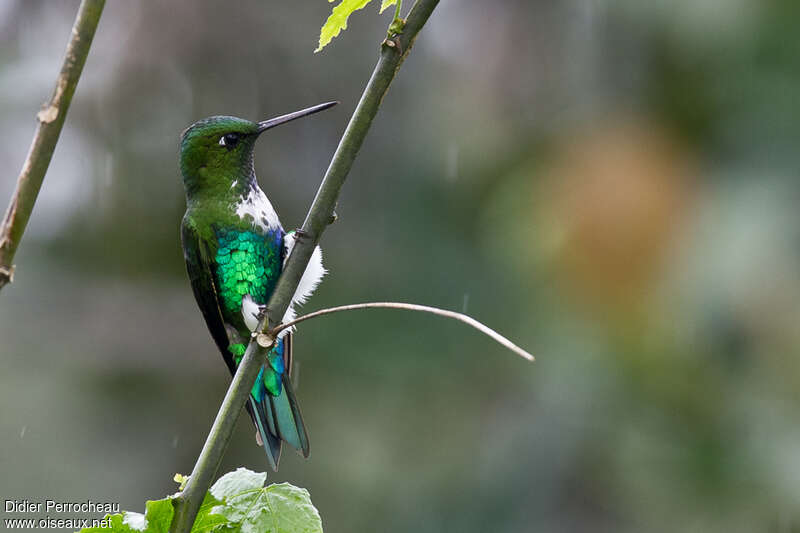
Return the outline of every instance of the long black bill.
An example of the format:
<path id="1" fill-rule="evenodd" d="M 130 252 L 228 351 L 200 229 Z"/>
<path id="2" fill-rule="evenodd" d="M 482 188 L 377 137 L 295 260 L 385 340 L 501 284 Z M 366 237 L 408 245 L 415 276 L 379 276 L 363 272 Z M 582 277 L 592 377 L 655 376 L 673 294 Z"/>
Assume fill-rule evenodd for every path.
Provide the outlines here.
<path id="1" fill-rule="evenodd" d="M 338 104 L 338 101 L 334 101 L 321 104 L 308 108 L 270 119 L 258 123 L 258 134 L 274 127 L 296 119 L 316 113 L 325 110 Z"/>

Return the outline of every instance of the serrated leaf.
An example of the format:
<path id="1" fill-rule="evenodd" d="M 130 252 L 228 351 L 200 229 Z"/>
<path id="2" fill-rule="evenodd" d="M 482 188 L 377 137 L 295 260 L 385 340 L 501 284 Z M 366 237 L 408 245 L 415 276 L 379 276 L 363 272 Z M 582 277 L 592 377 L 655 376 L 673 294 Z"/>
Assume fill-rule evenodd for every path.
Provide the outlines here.
<path id="1" fill-rule="evenodd" d="M 257 473 L 240 467 L 235 471 L 222 476 L 212 487 L 202 503 L 191 531 L 199 533 L 323 533 L 320 515 L 311 502 L 309 492 L 287 483 L 275 484 L 264 487 L 267 473 Z M 146 502 L 146 514 L 127 512 L 105 516 L 106 527 L 83 528 L 79 533 L 168 533 L 174 513 L 173 497 Z"/>
<path id="2" fill-rule="evenodd" d="M 227 498 L 223 504 L 213 510 L 226 517 L 231 525 L 237 524 L 238 528 L 231 530 L 243 533 L 322 533 L 321 517 L 311 501 L 308 491 L 294 486 L 288 483 L 280 483 L 257 489 L 253 489 Z"/>
<path id="3" fill-rule="evenodd" d="M 382 2 L 380 8 L 379 13 L 383 13 L 384 10 L 391 6 L 396 4 L 398 0 L 382 0 Z"/>
<path id="4" fill-rule="evenodd" d="M 372 0 L 341 0 L 340 4 L 334 7 L 330 15 L 321 29 L 318 47 L 314 53 L 321 51 L 334 37 L 338 36 L 341 31 L 347 29 L 347 22 L 350 15 L 355 11 L 363 8 Z M 329 0 L 330 3 L 336 0 Z"/>
<path id="5" fill-rule="evenodd" d="M 209 490 L 210 494 L 215 498 L 219 500 L 250 490 L 263 488 L 266 481 L 267 473 L 257 473 L 241 467 L 236 470 L 223 475 Z"/>

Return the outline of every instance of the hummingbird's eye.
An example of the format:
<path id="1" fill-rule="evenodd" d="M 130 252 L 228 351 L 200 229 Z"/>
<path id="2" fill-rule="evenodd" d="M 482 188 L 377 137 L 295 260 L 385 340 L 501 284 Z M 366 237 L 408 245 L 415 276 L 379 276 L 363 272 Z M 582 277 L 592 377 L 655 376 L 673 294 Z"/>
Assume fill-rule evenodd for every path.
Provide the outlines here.
<path id="1" fill-rule="evenodd" d="M 219 145 L 231 149 L 236 146 L 240 139 L 240 134 L 233 132 L 222 136 L 219 141 Z"/>

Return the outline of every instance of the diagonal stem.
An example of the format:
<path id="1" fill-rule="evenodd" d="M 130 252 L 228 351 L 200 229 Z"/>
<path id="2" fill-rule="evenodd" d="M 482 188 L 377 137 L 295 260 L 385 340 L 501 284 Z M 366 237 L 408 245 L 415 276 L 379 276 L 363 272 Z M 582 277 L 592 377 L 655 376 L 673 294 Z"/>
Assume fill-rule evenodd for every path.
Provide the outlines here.
<path id="1" fill-rule="evenodd" d="M 14 267 L 13 260 L 41 187 L 84 65 L 106 0 L 83 0 L 80 5 L 66 51 L 62 67 L 50 100 L 36 116 L 39 123 L 28 154 L 18 178 L 16 188 L 8 207 L 0 231 L 0 289 L 13 280 Z"/>

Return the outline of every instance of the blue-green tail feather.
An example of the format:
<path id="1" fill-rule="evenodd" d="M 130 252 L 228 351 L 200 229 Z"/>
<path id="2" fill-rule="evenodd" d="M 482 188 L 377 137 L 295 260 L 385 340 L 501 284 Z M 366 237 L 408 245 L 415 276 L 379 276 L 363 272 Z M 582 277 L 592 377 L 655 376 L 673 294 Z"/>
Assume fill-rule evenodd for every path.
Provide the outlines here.
<path id="1" fill-rule="evenodd" d="M 264 447 L 267 458 L 271 468 L 277 472 L 281 451 L 281 441 L 270 428 L 269 420 L 272 416 L 270 412 L 270 407 L 268 403 L 256 401 L 254 397 L 251 396 L 249 403 L 258 434 L 260 438 L 260 442 Z"/>
<path id="2" fill-rule="evenodd" d="M 281 450 L 281 442 L 285 441 L 308 458 L 309 453 L 309 443 L 302 417 L 289 377 L 284 358 L 284 344 L 281 340 L 279 344 L 269 355 L 269 363 L 263 366 L 251 392 L 250 405 L 256 427 L 271 467 L 277 471 Z"/>

